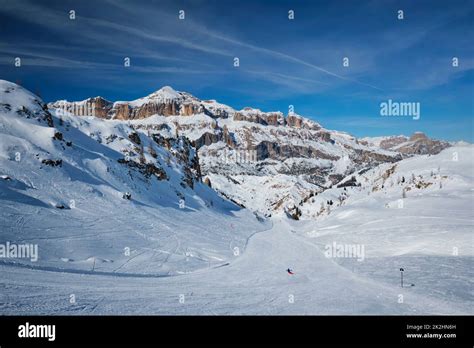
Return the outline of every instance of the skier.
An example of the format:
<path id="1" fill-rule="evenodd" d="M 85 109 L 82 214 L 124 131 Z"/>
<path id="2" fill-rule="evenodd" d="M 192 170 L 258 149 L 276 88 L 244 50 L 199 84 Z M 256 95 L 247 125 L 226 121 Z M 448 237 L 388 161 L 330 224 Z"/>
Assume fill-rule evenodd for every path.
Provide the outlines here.
<path id="1" fill-rule="evenodd" d="M 293 269 L 292 271 L 289 267 L 287 270 L 287 271 L 290 275 L 294 275 Z"/>

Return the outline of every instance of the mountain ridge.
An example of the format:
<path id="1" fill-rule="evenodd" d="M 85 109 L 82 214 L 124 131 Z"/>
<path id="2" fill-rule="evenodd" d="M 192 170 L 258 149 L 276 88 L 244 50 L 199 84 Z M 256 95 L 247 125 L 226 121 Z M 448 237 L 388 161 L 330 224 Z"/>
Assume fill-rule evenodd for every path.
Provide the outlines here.
<path id="1" fill-rule="evenodd" d="M 281 112 L 264 112 L 258 109 L 248 107 L 238 110 L 216 101 L 202 100 L 186 92 L 178 92 L 167 85 L 144 97 L 131 101 L 109 101 L 100 97 L 89 98 L 78 102 L 59 101 L 47 104 L 47 110 L 61 119 L 62 115 L 79 119 L 85 116 L 92 116 L 114 125 L 125 123 L 138 134 L 166 147 L 181 137 L 188 139 L 195 150 L 199 163 L 199 176 L 223 196 L 244 207 L 267 216 L 284 213 L 305 201 L 310 197 L 338 184 L 349 175 L 378 166 L 383 163 L 400 161 L 404 157 L 420 154 L 434 154 L 447 147 L 448 143 L 436 141 L 420 135 L 412 139 L 406 139 L 404 146 L 400 148 L 379 146 L 366 140 L 357 138 L 345 132 L 324 129 L 319 123 L 293 113 L 285 115 Z M 135 144 L 134 156 L 143 160 L 139 144 Z M 257 187 L 263 185 L 268 189 L 261 197 L 257 197 Z"/>

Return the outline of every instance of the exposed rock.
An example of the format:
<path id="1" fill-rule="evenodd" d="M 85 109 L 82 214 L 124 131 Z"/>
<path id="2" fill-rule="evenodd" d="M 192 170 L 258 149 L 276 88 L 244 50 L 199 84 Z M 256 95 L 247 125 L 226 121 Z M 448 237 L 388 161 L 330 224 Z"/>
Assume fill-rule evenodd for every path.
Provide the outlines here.
<path id="1" fill-rule="evenodd" d="M 63 134 L 60 132 L 55 132 L 53 138 L 54 139 L 59 141 L 63 141 Z"/>
<path id="2" fill-rule="evenodd" d="M 159 168 L 155 165 L 150 163 L 147 163 L 146 165 L 145 163 L 144 174 L 147 177 L 151 177 L 149 176 L 153 175 L 159 180 L 165 180 L 168 178 L 166 173 L 163 169 Z"/>
<path id="3" fill-rule="evenodd" d="M 60 159 L 56 160 L 50 159 L 44 159 L 40 162 L 43 164 L 54 167 L 58 166 L 61 167 L 62 165 L 62 160 Z"/>
<path id="4" fill-rule="evenodd" d="M 115 103 L 113 107 L 112 113 L 113 117 L 112 118 L 120 120 L 126 120 L 131 119 L 131 110 L 132 110 L 129 104 L 125 103 Z"/>
<path id="5" fill-rule="evenodd" d="M 179 111 L 179 115 L 184 116 L 190 116 L 204 112 L 204 108 L 202 105 L 190 104 L 182 104 Z"/>
<path id="6" fill-rule="evenodd" d="M 168 178 L 167 174 L 166 173 L 163 169 L 156 166 L 155 164 L 151 163 L 141 163 L 123 158 L 117 160 L 118 162 L 119 163 L 124 164 L 141 172 L 145 177 L 149 178 L 153 175 L 154 176 L 159 180 L 167 180 Z"/>
<path id="7" fill-rule="evenodd" d="M 396 137 L 391 137 L 381 141 L 379 146 L 383 149 L 389 150 L 409 140 L 408 139 L 408 138 L 404 136 L 394 136 Z"/>
<path id="8" fill-rule="evenodd" d="M 321 131 L 316 134 L 318 138 L 325 142 L 331 142 L 331 136 L 329 132 L 327 132 Z"/>
<path id="9" fill-rule="evenodd" d="M 401 153 L 410 155 L 414 154 L 421 155 L 428 154 L 432 155 L 437 154 L 451 145 L 447 142 L 435 140 L 418 138 L 417 140 L 410 144 L 399 146 L 396 150 Z"/>
<path id="10" fill-rule="evenodd" d="M 85 100 L 76 102 L 70 102 L 63 100 L 54 102 L 47 105 L 50 108 L 58 109 L 61 113 L 69 113 L 76 116 L 94 116 L 100 118 L 106 119 L 110 118 L 109 113 L 112 107 L 112 103 L 109 101 L 99 96 L 97 97 L 89 98 Z"/>
<path id="11" fill-rule="evenodd" d="M 248 108 L 248 107 L 242 110 L 235 113 L 233 117 L 234 121 L 244 121 L 266 125 L 277 126 L 281 126 L 285 125 L 285 118 L 281 112 L 262 112 L 257 109 Z"/>
<path id="12" fill-rule="evenodd" d="M 132 142 L 138 145 L 142 145 L 141 144 L 140 136 L 135 132 L 133 132 L 129 134 L 128 137 Z"/>
<path id="13" fill-rule="evenodd" d="M 201 137 L 194 141 L 194 146 L 198 149 L 202 147 L 203 146 L 207 146 L 217 142 L 221 140 L 223 138 L 215 133 L 211 133 L 207 132 L 203 134 L 202 133 Z"/>
<path id="14" fill-rule="evenodd" d="M 295 115 L 292 114 L 287 117 L 286 122 L 288 126 L 298 128 L 302 128 L 303 120 L 302 118 L 296 115 Z"/>
<path id="15" fill-rule="evenodd" d="M 301 210 L 296 206 L 293 204 L 285 209 L 285 213 L 286 213 L 288 217 L 292 218 L 294 220 L 299 220 L 302 214 Z"/>
<path id="16" fill-rule="evenodd" d="M 224 125 L 223 130 L 223 140 L 228 147 L 233 148 L 237 145 L 233 136 L 229 131 L 226 125 Z"/>
<path id="17" fill-rule="evenodd" d="M 109 115 L 108 115 L 112 105 L 109 101 L 101 97 L 94 97 L 96 98 L 91 98 L 88 103 L 91 103 L 93 107 L 93 114 L 95 117 L 102 118 L 109 118 Z"/>
<path id="18" fill-rule="evenodd" d="M 428 140 L 428 138 L 424 133 L 420 132 L 416 132 L 408 139 L 411 141 L 418 141 L 420 140 L 425 141 L 423 140 Z"/>
<path id="19" fill-rule="evenodd" d="M 283 159 L 296 157 L 297 158 L 303 157 L 304 158 L 313 158 L 320 159 L 337 160 L 339 157 L 327 154 L 317 149 L 311 147 L 303 146 L 281 144 L 276 142 L 261 141 L 256 147 L 257 153 L 257 160 L 263 160 L 268 158 L 281 160 Z"/>
<path id="20" fill-rule="evenodd" d="M 378 146 L 383 149 L 398 152 L 404 155 L 425 154 L 436 154 L 451 145 L 447 142 L 431 139 L 421 132 L 417 132 L 408 138 L 408 137 L 402 135 L 398 136 L 387 137 L 379 142 Z M 365 142 L 370 143 L 370 140 Z"/>
<path id="21" fill-rule="evenodd" d="M 211 182 L 209 178 L 210 177 L 206 177 L 203 182 L 205 182 L 203 183 L 210 187 L 212 187 Z"/>

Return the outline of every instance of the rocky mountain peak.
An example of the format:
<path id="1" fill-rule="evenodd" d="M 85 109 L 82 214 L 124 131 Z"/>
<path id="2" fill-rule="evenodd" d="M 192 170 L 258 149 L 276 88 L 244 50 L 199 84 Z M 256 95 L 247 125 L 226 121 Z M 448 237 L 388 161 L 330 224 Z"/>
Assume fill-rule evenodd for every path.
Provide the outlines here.
<path id="1" fill-rule="evenodd" d="M 168 101 L 180 99 L 184 99 L 181 93 L 176 91 L 172 87 L 168 86 L 165 86 L 147 96 L 154 99 L 159 99 L 164 101 Z"/>
<path id="2" fill-rule="evenodd" d="M 406 156 L 417 154 L 419 155 L 426 154 L 434 155 L 440 152 L 451 145 L 448 142 L 432 139 L 422 132 L 416 132 L 409 137 L 403 135 L 371 138 L 363 138 L 359 143 L 381 148 L 386 150 L 398 152 Z"/>
<path id="3" fill-rule="evenodd" d="M 429 138 L 422 132 L 414 132 L 409 139 L 410 141 L 425 140 Z"/>

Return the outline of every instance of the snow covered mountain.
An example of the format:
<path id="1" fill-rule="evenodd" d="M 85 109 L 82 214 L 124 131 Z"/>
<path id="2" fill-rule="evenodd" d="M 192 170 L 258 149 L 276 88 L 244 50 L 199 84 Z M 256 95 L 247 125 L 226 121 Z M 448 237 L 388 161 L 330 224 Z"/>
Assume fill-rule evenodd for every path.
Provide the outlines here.
<path id="1" fill-rule="evenodd" d="M 437 154 L 450 143 L 430 139 L 422 133 L 416 133 L 409 138 L 404 136 L 357 139 L 349 134 L 324 129 L 320 124 L 293 113 L 285 116 L 280 112 L 263 112 L 257 109 L 245 108 L 239 111 L 213 100 L 201 100 L 185 92 L 178 92 L 169 87 L 165 87 L 143 98 L 128 102 L 121 101 L 111 102 L 99 97 L 91 98 L 77 102 L 59 101 L 45 105 L 34 96 L 30 96 L 48 120 L 48 125 L 52 125 L 52 114 L 58 118 L 58 126 L 77 129 L 95 141 L 119 153 L 118 162 L 148 178 L 153 175 L 158 180 L 176 180 L 176 174 L 170 174 L 166 168 L 170 163 L 170 158 L 176 158 L 181 165 L 180 185 L 193 188 L 195 181 L 201 182 L 201 178 L 224 198 L 267 217 L 284 213 L 296 219 L 301 216 L 300 207 L 312 197 L 338 184 L 349 175 L 364 172 L 385 163 L 394 163 L 405 157 L 417 154 Z M 52 137 L 66 150 L 73 143 L 64 137 L 64 132 L 58 129 Z M 3 81 L 5 90 L 11 90 L 14 97 L 21 88 Z M 155 147 L 165 151 L 165 163 L 159 158 L 160 153 Z M 7 99 L 3 107 L 5 111 L 11 112 L 11 106 Z M 17 103 L 17 108 L 29 110 L 24 102 Z M 50 162 L 56 159 L 41 159 Z M 183 195 L 173 188 L 177 195 Z"/>
<path id="2" fill-rule="evenodd" d="M 185 93 L 165 88 L 137 101 L 112 103 L 98 97 L 77 103 L 61 101 L 46 106 L 37 96 L 10 82 L 0 81 L 0 309 L 0 314 L 402 314 L 472 314 L 472 230 L 473 226 L 474 146 L 466 143 L 451 144 L 430 140 L 421 135 L 383 143 L 384 139 L 356 139 L 348 134 L 332 131 L 300 116 L 246 109 L 239 111 L 213 101 L 201 101 Z M 38 259 L 7 257 L 1 251 L 5 245 L 38 245 Z M 356 248 L 357 255 L 339 255 L 330 248 L 343 245 Z M 398 269 L 405 268 L 407 285 L 401 288 Z M 253 210 L 273 217 L 262 220 Z M 408 147 L 422 151 L 397 151 Z M 118 110 L 129 110 L 125 118 Z"/>
<path id="3" fill-rule="evenodd" d="M 267 216 L 284 212 L 298 218 L 299 213 L 296 207 L 314 195 L 334 185 L 351 173 L 372 168 L 382 163 L 399 161 L 406 155 L 425 153 L 438 153 L 449 144 L 418 136 L 407 139 L 396 148 L 365 140 L 361 141 L 346 133 L 324 129 L 320 124 L 293 113 L 286 116 L 279 112 L 263 112 L 259 109 L 247 108 L 238 111 L 214 100 L 201 100 L 185 92 L 178 92 L 169 87 L 165 87 L 143 98 L 128 102 L 122 101 L 113 102 L 97 97 L 78 102 L 57 101 L 48 105 L 50 109 L 63 110 L 80 116 L 93 114 L 97 117 L 111 121 L 124 120 L 133 129 L 149 134 L 156 134 L 165 139 L 172 139 L 181 135 L 189 139 L 198 151 L 202 173 L 208 183 L 224 196 L 243 206 Z M 84 104 L 91 106 L 85 112 Z"/>
<path id="4" fill-rule="evenodd" d="M 164 138 L 157 133 L 149 137 L 120 121 L 107 121 L 93 117 L 77 117 L 65 112 L 58 114 L 56 109 L 49 109 L 39 98 L 21 87 L 10 82 L 0 81 L 0 210 L 1 241 L 37 242 L 42 252 L 35 266 L 63 269 L 73 269 L 163 275 L 187 272 L 204 267 L 223 264 L 234 255 L 234 248 L 244 249 L 248 237 L 264 227 L 253 214 L 224 199 L 202 182 L 198 155 L 186 137 Z"/>

